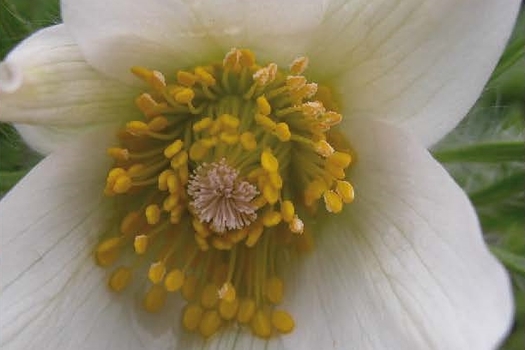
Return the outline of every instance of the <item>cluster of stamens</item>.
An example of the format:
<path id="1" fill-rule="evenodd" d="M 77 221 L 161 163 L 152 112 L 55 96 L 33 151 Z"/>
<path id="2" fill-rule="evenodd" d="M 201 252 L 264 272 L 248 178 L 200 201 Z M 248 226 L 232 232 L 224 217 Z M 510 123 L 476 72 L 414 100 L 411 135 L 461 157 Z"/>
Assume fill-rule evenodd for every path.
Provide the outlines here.
<path id="1" fill-rule="evenodd" d="M 307 65 L 307 58 L 297 58 L 286 72 L 273 63 L 259 67 L 251 50 L 232 49 L 221 63 L 178 71 L 172 82 L 160 72 L 133 66 L 132 72 L 149 85 L 151 90 L 137 97 L 136 104 L 144 115 L 144 120 L 128 122 L 119 134 L 120 146 L 108 150 L 116 165 L 108 172 L 105 194 L 114 198 L 119 217 L 103 236 L 95 251 L 97 264 L 108 267 L 122 261 L 111 273 L 108 284 L 113 291 L 120 292 L 130 285 L 139 267 L 148 264 L 149 286 L 143 301 L 145 309 L 151 312 L 161 312 L 170 293 L 179 292 L 187 303 L 182 315 L 184 329 L 209 337 L 223 327 L 234 324 L 248 326 L 258 337 L 267 338 L 274 334 L 291 332 L 295 326 L 292 316 L 279 308 L 285 290 L 281 272 L 292 253 L 308 251 L 312 248 L 312 238 L 305 216 L 319 211 L 318 205 L 323 202 L 327 212 L 338 213 L 354 198 L 353 187 L 346 179 L 345 169 L 352 163 L 350 151 L 342 136 L 333 128 L 343 117 L 335 111 L 326 109 L 327 97 L 315 83 L 309 83 L 303 73 Z"/>

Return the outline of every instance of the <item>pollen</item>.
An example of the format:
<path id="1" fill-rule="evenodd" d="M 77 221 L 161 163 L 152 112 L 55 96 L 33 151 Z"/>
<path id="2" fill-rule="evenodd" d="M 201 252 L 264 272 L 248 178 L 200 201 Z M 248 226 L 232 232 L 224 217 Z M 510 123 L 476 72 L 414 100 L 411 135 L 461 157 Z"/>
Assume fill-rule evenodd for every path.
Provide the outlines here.
<path id="1" fill-rule="evenodd" d="M 311 229 L 314 222 L 321 224 L 344 211 L 346 206 L 354 201 L 355 193 L 347 172 L 354 162 L 351 143 L 336 129 L 343 119 L 327 88 L 309 80 L 307 75 L 308 59 L 301 56 L 282 69 L 274 62 L 259 63 L 251 50 L 233 48 L 222 58 L 204 65 L 183 68 L 170 74 L 142 66 L 131 67 L 131 73 L 150 87 L 135 99 L 135 105 L 144 117 L 126 122 L 118 134 L 119 143 L 106 151 L 115 163 L 108 172 L 103 192 L 114 204 L 115 211 L 94 250 L 96 264 L 109 270 L 107 284 L 110 291 L 121 294 L 128 289 L 142 290 L 142 307 L 151 314 L 171 309 L 171 299 L 180 296 L 186 304 L 177 317 L 186 331 L 207 339 L 230 327 L 242 329 L 264 339 L 293 332 L 302 322 L 280 306 L 287 299 L 285 274 L 291 256 L 301 256 L 315 248 L 314 239 L 318 233 Z"/>

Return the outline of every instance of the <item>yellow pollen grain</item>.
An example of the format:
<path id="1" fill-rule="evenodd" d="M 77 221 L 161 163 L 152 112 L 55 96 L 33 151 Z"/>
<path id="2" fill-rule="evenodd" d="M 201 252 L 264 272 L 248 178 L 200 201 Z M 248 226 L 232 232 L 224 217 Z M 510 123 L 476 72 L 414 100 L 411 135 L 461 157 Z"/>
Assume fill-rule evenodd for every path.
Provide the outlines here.
<path id="1" fill-rule="evenodd" d="M 164 305 L 166 300 L 166 290 L 160 285 L 152 285 L 146 294 L 143 301 L 144 308 L 151 313 L 155 313 L 160 311 Z"/>
<path id="2" fill-rule="evenodd" d="M 122 161 L 127 161 L 129 158 L 129 151 L 126 149 L 121 148 L 117 147 L 112 147 L 107 150 L 108 155 L 117 160 Z"/>
<path id="3" fill-rule="evenodd" d="M 136 254 L 141 255 L 145 253 L 147 249 L 149 241 L 148 236 L 146 235 L 139 235 L 135 237 L 134 242 L 134 249 L 136 253 Z"/>
<path id="4" fill-rule="evenodd" d="M 185 151 L 181 151 L 173 157 L 170 164 L 173 169 L 177 169 L 187 164 L 188 158 L 189 158 L 188 154 L 189 153 Z"/>
<path id="5" fill-rule="evenodd" d="M 346 175 L 345 176 L 345 172 L 343 168 L 330 162 L 326 162 L 325 167 L 324 167 L 326 172 L 331 175 L 337 179 L 344 179 Z"/>
<path id="6" fill-rule="evenodd" d="M 307 80 L 304 76 L 300 75 L 296 75 L 294 76 L 288 76 L 286 79 L 286 85 L 290 90 L 295 91 L 300 89 L 307 84 Z"/>
<path id="7" fill-rule="evenodd" d="M 282 302 L 284 294 L 284 284 L 282 280 L 276 276 L 272 276 L 266 281 L 266 285 L 265 294 L 268 301 L 276 305 Z"/>
<path id="8" fill-rule="evenodd" d="M 280 208 L 282 217 L 285 222 L 290 222 L 293 220 L 295 213 L 295 208 L 292 201 L 288 200 L 284 200 L 281 204 Z"/>
<path id="9" fill-rule="evenodd" d="M 136 163 L 129 167 L 127 171 L 127 175 L 131 177 L 137 176 L 142 171 L 146 168 L 145 165 L 144 165 L 140 163 Z"/>
<path id="10" fill-rule="evenodd" d="M 324 140 L 320 140 L 314 144 L 314 148 L 316 152 L 317 153 L 323 157 L 328 157 L 334 154 L 334 152 L 335 152 L 333 148 L 328 142 Z"/>
<path id="11" fill-rule="evenodd" d="M 245 242 L 246 246 L 251 247 L 255 246 L 255 245 L 262 234 L 264 230 L 264 226 L 261 224 L 252 224 L 249 228 L 248 234 L 247 238 Z"/>
<path id="12" fill-rule="evenodd" d="M 151 95 L 147 93 L 144 93 L 135 99 L 135 103 L 138 108 L 147 116 L 151 116 L 152 112 L 156 109 L 159 104 L 155 101 Z"/>
<path id="13" fill-rule="evenodd" d="M 272 227 L 277 225 L 281 222 L 282 218 L 281 213 L 277 211 L 270 210 L 266 212 L 265 212 L 262 218 L 262 222 L 265 227 Z"/>
<path id="14" fill-rule="evenodd" d="M 114 183 L 112 189 L 115 193 L 120 194 L 126 193 L 132 186 L 132 180 L 129 176 L 125 175 L 122 175 L 117 178 Z"/>
<path id="15" fill-rule="evenodd" d="M 185 277 L 184 273 L 179 269 L 173 269 L 167 274 L 165 279 L 164 282 L 165 287 L 167 291 L 172 292 L 178 291 L 184 285 Z"/>
<path id="16" fill-rule="evenodd" d="M 126 124 L 126 131 L 133 135 L 140 136 L 146 134 L 149 130 L 149 128 L 147 124 L 141 121 L 131 121 Z"/>
<path id="17" fill-rule="evenodd" d="M 268 183 L 263 186 L 262 191 L 264 199 L 270 204 L 274 204 L 278 202 L 279 196 L 279 190 L 272 185 L 271 183 Z"/>
<path id="18" fill-rule="evenodd" d="M 152 204 L 147 206 L 145 210 L 145 214 L 148 224 L 153 225 L 157 224 L 160 221 L 160 217 L 161 211 L 158 205 L 154 204 Z"/>
<path id="19" fill-rule="evenodd" d="M 291 133 L 288 124 L 287 124 L 283 122 L 279 122 L 281 123 L 277 123 L 274 132 L 278 139 L 282 142 L 286 142 L 290 140 L 291 138 Z"/>
<path id="20" fill-rule="evenodd" d="M 201 321 L 204 311 L 200 305 L 196 304 L 189 304 L 184 308 L 182 320 L 182 323 L 185 329 L 189 331 L 195 331 L 198 327 Z"/>
<path id="21" fill-rule="evenodd" d="M 327 160 L 329 163 L 341 168 L 345 169 L 349 166 L 352 160 L 352 158 L 350 154 L 342 152 L 337 151 L 332 154 Z"/>
<path id="22" fill-rule="evenodd" d="M 351 203 L 354 199 L 355 194 L 354 193 L 354 189 L 352 185 L 349 182 L 345 181 L 337 181 L 336 184 L 336 191 L 341 197 L 344 203 Z"/>
<path id="23" fill-rule="evenodd" d="M 236 315 L 239 309 L 239 307 L 240 303 L 238 299 L 234 299 L 234 300 L 230 302 L 223 299 L 221 300 L 220 300 L 218 309 L 219 313 L 223 319 L 228 320 L 232 320 Z"/>
<path id="24" fill-rule="evenodd" d="M 255 65 L 256 60 L 255 55 L 251 50 L 247 49 L 240 49 L 241 55 L 239 59 L 239 63 L 244 67 L 250 68 L 251 67 Z"/>
<path id="25" fill-rule="evenodd" d="M 219 291 L 216 285 L 212 283 L 208 283 L 204 288 L 201 295 L 201 304 L 204 308 L 209 309 L 210 309 L 214 308 L 217 304 L 219 300 Z"/>
<path id="26" fill-rule="evenodd" d="M 175 208 L 179 202 L 179 196 L 176 194 L 169 194 L 171 195 L 167 196 L 163 202 L 163 210 L 167 212 L 169 212 Z"/>
<path id="27" fill-rule="evenodd" d="M 194 70 L 197 78 L 200 83 L 206 86 L 212 86 L 216 84 L 216 81 L 214 77 L 202 67 L 198 67 Z"/>
<path id="28" fill-rule="evenodd" d="M 289 313 L 285 311 L 281 310 L 273 310 L 271 318 L 271 322 L 274 328 L 281 333 L 285 333 L 286 334 L 292 332 L 295 326 L 295 322 Z"/>
<path id="29" fill-rule="evenodd" d="M 189 72 L 180 70 L 177 73 L 177 82 L 182 85 L 187 87 L 191 87 L 196 83 L 197 79 L 197 77 L 193 74 Z"/>
<path id="30" fill-rule="evenodd" d="M 277 123 L 276 123 L 269 117 L 265 115 L 261 114 L 256 114 L 254 118 L 257 124 L 263 127 L 268 130 L 272 131 L 277 127 Z"/>
<path id="31" fill-rule="evenodd" d="M 335 192 L 331 190 L 327 191 L 326 190 L 324 194 L 323 194 L 325 205 L 327 211 L 333 213 L 338 213 L 342 211 L 343 205 L 342 199 L 340 195 Z"/>
<path id="32" fill-rule="evenodd" d="M 283 186 L 283 182 L 282 178 L 278 172 L 271 172 L 269 173 L 268 174 L 268 178 L 270 181 L 271 185 L 275 188 L 280 190 Z"/>
<path id="33" fill-rule="evenodd" d="M 290 72 L 295 75 L 299 75 L 301 74 L 307 69 L 309 61 L 307 57 L 302 56 L 297 58 L 293 60 L 289 68 Z"/>
<path id="34" fill-rule="evenodd" d="M 168 190 L 170 194 L 178 194 L 182 187 L 180 181 L 179 177 L 178 177 L 173 173 L 167 176 L 166 182 Z"/>
<path id="35" fill-rule="evenodd" d="M 253 317 L 254 314 L 256 309 L 256 305 L 254 300 L 252 299 L 244 299 L 240 301 L 239 305 L 239 309 L 237 315 L 237 321 L 242 324 L 245 324 L 250 322 Z"/>
<path id="36" fill-rule="evenodd" d="M 188 183 L 189 175 L 189 171 L 188 167 L 182 167 L 178 169 L 178 174 L 180 181 L 180 182 L 182 185 L 186 185 Z"/>
<path id="37" fill-rule="evenodd" d="M 155 116 L 148 124 L 149 131 L 150 130 L 154 132 L 158 132 L 164 130 L 169 124 L 169 122 L 167 118 L 163 116 Z"/>
<path id="38" fill-rule="evenodd" d="M 229 129 L 234 130 L 238 128 L 240 124 L 240 120 L 237 118 L 229 114 L 223 114 L 218 117 L 218 119 L 223 126 Z"/>
<path id="39" fill-rule="evenodd" d="M 167 147 L 164 150 L 164 156 L 169 159 L 171 159 L 172 158 L 182 150 L 183 146 L 184 145 L 182 140 L 178 139 L 177 139 Z"/>
<path id="40" fill-rule="evenodd" d="M 223 142 L 229 145 L 234 145 L 238 143 L 239 141 L 239 135 L 235 133 L 231 133 L 223 132 L 219 135 L 219 139 Z"/>
<path id="41" fill-rule="evenodd" d="M 118 248 L 122 245 L 122 238 L 120 237 L 112 237 L 103 241 L 97 246 L 96 253 L 103 253 L 108 252 L 114 250 Z"/>
<path id="42" fill-rule="evenodd" d="M 128 235 L 134 233 L 139 223 L 143 220 L 142 213 L 139 211 L 130 211 L 124 218 L 121 222 L 120 227 L 120 232 L 126 235 Z"/>
<path id="43" fill-rule="evenodd" d="M 272 326 L 270 318 L 267 312 L 263 310 L 257 310 L 254 315 L 250 323 L 251 329 L 254 334 L 259 337 L 266 339 L 270 337 L 272 333 Z"/>
<path id="44" fill-rule="evenodd" d="M 149 84 L 155 89 L 159 91 L 166 87 L 166 81 L 164 76 L 161 72 L 157 71 L 153 71 L 143 67 L 137 66 L 131 68 L 131 72 Z"/>
<path id="45" fill-rule="evenodd" d="M 248 233 L 248 228 L 245 227 L 245 228 L 238 230 L 237 230 L 230 232 L 229 237 L 229 238 L 233 244 L 237 243 L 243 240 L 247 237 Z"/>
<path id="46" fill-rule="evenodd" d="M 260 161 L 262 166 L 266 171 L 271 172 L 277 172 L 279 168 L 279 163 L 276 157 L 268 150 L 264 150 L 261 155 Z"/>
<path id="47" fill-rule="evenodd" d="M 256 101 L 258 109 L 258 112 L 263 115 L 269 115 L 271 112 L 271 106 L 268 101 L 264 95 L 257 97 Z"/>
<path id="48" fill-rule="evenodd" d="M 181 104 L 186 104 L 191 103 L 195 96 L 195 92 L 190 88 L 185 88 L 175 93 L 174 97 L 175 101 Z"/>
<path id="49" fill-rule="evenodd" d="M 254 134 L 248 131 L 246 131 L 240 135 L 240 142 L 243 148 L 248 151 L 252 151 L 256 149 L 257 147 L 257 143 Z"/>
<path id="50" fill-rule="evenodd" d="M 189 151 L 189 158 L 194 161 L 201 161 L 207 154 L 209 150 L 209 148 L 204 145 L 201 141 L 196 141 L 198 142 L 193 143 Z"/>
<path id="51" fill-rule="evenodd" d="M 197 235 L 198 235 L 203 238 L 204 238 L 208 237 L 211 233 L 211 232 L 205 224 L 196 218 L 195 217 L 192 221 L 192 225 Z"/>
<path id="52" fill-rule="evenodd" d="M 213 247 L 217 249 L 218 250 L 229 250 L 233 248 L 234 242 L 229 239 L 231 238 L 227 237 L 213 237 L 212 242 Z"/>
<path id="53" fill-rule="evenodd" d="M 323 115 L 323 122 L 329 125 L 329 126 L 333 126 L 339 124 L 342 120 L 342 115 L 339 113 L 333 111 L 329 111 Z"/>
<path id="54" fill-rule="evenodd" d="M 327 189 L 328 189 L 326 184 L 323 180 L 319 179 L 316 179 L 309 183 L 307 187 L 306 191 L 316 200 L 320 198 Z"/>
<path id="55" fill-rule="evenodd" d="M 166 268 L 164 263 L 160 261 L 153 263 L 150 266 L 148 273 L 148 277 L 151 282 L 155 284 L 162 282 L 166 272 Z"/>
<path id="56" fill-rule="evenodd" d="M 174 171 L 170 169 L 168 169 L 163 171 L 159 174 L 159 175 L 157 179 L 158 183 L 158 189 L 161 191 L 167 191 L 168 189 L 167 181 L 168 177 L 168 176 L 175 175 Z"/>
<path id="57" fill-rule="evenodd" d="M 182 218 L 182 215 L 185 209 L 185 207 L 181 205 L 178 205 L 170 211 L 170 223 L 175 224 L 181 223 L 180 222 Z"/>
<path id="58" fill-rule="evenodd" d="M 234 287 L 231 282 L 225 282 L 218 292 L 220 300 L 221 299 L 230 302 L 234 301 L 236 298 L 236 291 Z"/>
<path id="59" fill-rule="evenodd" d="M 116 269 L 112 274 L 108 282 L 109 287 L 115 292 L 119 292 L 123 290 L 130 284 L 132 277 L 132 269 L 123 266 Z"/>
<path id="60" fill-rule="evenodd" d="M 210 128 L 213 123 L 213 119 L 209 117 L 205 117 L 193 124 L 192 129 L 195 132 L 200 132 Z"/>
<path id="61" fill-rule="evenodd" d="M 212 136 L 214 137 L 204 138 L 198 141 L 203 145 L 203 146 L 209 149 L 212 148 L 217 145 L 218 141 L 218 139 L 216 136 Z"/>
<path id="62" fill-rule="evenodd" d="M 218 331 L 222 323 L 221 318 L 219 314 L 216 310 L 208 310 L 204 312 L 198 327 L 199 332 L 204 338 L 208 338 L 214 334 Z"/>

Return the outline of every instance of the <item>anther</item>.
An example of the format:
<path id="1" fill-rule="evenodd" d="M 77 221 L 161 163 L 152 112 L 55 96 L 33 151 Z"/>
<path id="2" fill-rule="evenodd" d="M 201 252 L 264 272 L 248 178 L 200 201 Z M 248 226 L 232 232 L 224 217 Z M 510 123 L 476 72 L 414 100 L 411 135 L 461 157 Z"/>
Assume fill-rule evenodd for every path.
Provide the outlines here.
<path id="1" fill-rule="evenodd" d="M 290 72 L 295 75 L 299 75 L 303 73 L 306 69 L 309 63 L 308 58 L 303 56 L 304 57 L 299 57 L 295 59 L 294 59 L 289 68 Z"/>

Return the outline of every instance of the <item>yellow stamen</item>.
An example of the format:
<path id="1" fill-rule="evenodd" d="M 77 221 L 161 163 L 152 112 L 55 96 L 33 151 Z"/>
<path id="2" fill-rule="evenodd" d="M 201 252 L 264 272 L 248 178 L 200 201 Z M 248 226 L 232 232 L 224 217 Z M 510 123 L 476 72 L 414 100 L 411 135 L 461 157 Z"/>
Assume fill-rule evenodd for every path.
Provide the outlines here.
<path id="1" fill-rule="evenodd" d="M 202 336 L 206 338 L 210 337 L 217 332 L 222 323 L 219 313 L 215 310 L 208 310 L 203 313 L 201 320 L 199 324 L 199 331 Z"/>
<path id="2" fill-rule="evenodd" d="M 185 308 L 183 312 L 183 317 L 182 322 L 185 329 L 189 331 L 195 331 L 198 327 L 201 321 L 204 311 L 200 305 L 196 304 L 188 304 Z"/>
<path id="3" fill-rule="evenodd" d="M 146 252 L 148 244 L 149 238 L 148 240 L 148 236 L 144 235 L 139 235 L 135 237 L 134 242 L 134 248 L 136 253 L 140 255 L 144 254 Z"/>
<path id="4" fill-rule="evenodd" d="M 329 190 L 331 191 L 327 191 L 323 194 L 324 198 L 325 205 L 328 212 L 337 213 L 341 212 L 343 205 L 342 199 L 340 195 L 339 196 L 336 192 Z"/>
<path id="5" fill-rule="evenodd" d="M 276 310 L 272 312 L 271 321 L 272 325 L 281 333 L 288 333 L 292 332 L 295 326 L 294 320 L 293 319 L 290 314 L 285 311 L 281 310 Z"/>
<path id="6" fill-rule="evenodd" d="M 180 270 L 178 269 L 174 269 L 167 274 L 166 277 L 164 281 L 166 290 L 170 292 L 174 292 L 180 290 L 184 284 L 185 278 L 185 277 L 184 273 Z"/>
<path id="7" fill-rule="evenodd" d="M 144 300 L 144 307 L 147 311 L 151 313 L 155 313 L 160 311 L 164 305 L 166 300 L 166 290 L 162 286 L 158 285 L 152 285 L 149 290 L 146 294 Z"/>
<path id="8" fill-rule="evenodd" d="M 264 338 L 270 338 L 272 330 L 270 318 L 267 312 L 261 310 L 257 310 L 254 315 L 250 325 L 253 333 L 259 337 Z"/>
<path id="9" fill-rule="evenodd" d="M 119 292 L 123 290 L 130 284 L 132 277 L 132 270 L 127 267 L 120 267 L 113 272 L 110 278 L 108 283 L 110 288 L 115 292 Z"/>
<path id="10" fill-rule="evenodd" d="M 301 57 L 292 62 L 288 70 L 280 68 L 275 63 L 259 64 L 251 50 L 232 48 L 222 60 L 165 75 L 155 70 L 137 66 L 131 72 L 148 85 L 148 91 L 137 97 L 134 103 L 143 114 L 139 119 L 128 121 L 117 135 L 121 144 L 106 150 L 115 163 L 107 176 L 103 191 L 114 203 L 116 215 L 108 215 L 108 226 L 94 252 L 97 264 L 106 268 L 120 261 L 108 275 L 107 285 L 112 291 L 119 292 L 131 287 L 149 286 L 143 297 L 143 307 L 152 314 L 172 304 L 166 301 L 178 292 L 186 302 L 181 317 L 182 326 L 206 339 L 223 328 L 243 326 L 259 337 L 266 338 L 293 331 L 296 323 L 290 314 L 276 308 L 284 299 L 284 281 L 279 277 L 286 262 L 283 257 L 312 251 L 316 234 L 329 234 L 322 230 L 313 231 L 308 224 L 327 220 L 308 219 L 302 215 L 330 215 L 342 212 L 343 206 L 354 200 L 354 190 L 347 178 L 347 169 L 352 163 L 353 151 L 349 143 L 336 128 L 342 119 L 329 89 L 308 80 L 303 73 L 308 64 L 307 58 Z M 140 276 L 136 284 L 130 282 Z M 327 210 L 321 210 L 323 201 Z"/>
<path id="11" fill-rule="evenodd" d="M 256 309 L 256 305 L 254 300 L 252 299 L 245 299 L 240 301 L 238 314 L 237 315 L 237 321 L 242 324 L 245 324 L 250 322 L 254 314 Z"/>

